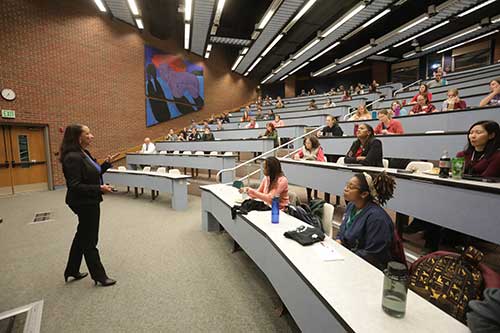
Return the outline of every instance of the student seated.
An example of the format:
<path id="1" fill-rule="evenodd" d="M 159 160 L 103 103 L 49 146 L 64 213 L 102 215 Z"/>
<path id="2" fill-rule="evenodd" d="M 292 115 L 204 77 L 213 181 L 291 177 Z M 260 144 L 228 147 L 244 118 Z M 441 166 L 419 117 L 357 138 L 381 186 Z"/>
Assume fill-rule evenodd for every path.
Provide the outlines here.
<path id="1" fill-rule="evenodd" d="M 146 137 L 139 153 L 146 154 L 154 154 L 156 151 L 155 145 L 152 143 L 149 137 Z"/>
<path id="2" fill-rule="evenodd" d="M 185 138 L 184 132 L 180 132 L 178 136 L 177 141 L 186 141 L 186 136 Z"/>
<path id="3" fill-rule="evenodd" d="M 223 122 L 220 120 L 218 120 L 217 123 L 217 130 L 220 131 L 224 129 L 223 126 Z"/>
<path id="4" fill-rule="evenodd" d="M 249 122 L 251 118 L 250 116 L 250 112 L 246 109 L 243 114 L 244 115 L 240 118 L 240 122 Z M 249 109 L 248 105 L 247 108 Z"/>
<path id="5" fill-rule="evenodd" d="M 314 99 L 312 99 L 309 104 L 307 108 L 307 110 L 317 110 L 318 108 L 316 104 Z"/>
<path id="6" fill-rule="evenodd" d="M 318 133 L 319 136 L 343 136 L 343 132 L 339 125 L 338 124 L 336 118 L 329 114 L 326 118 L 326 126 L 319 132 Z"/>
<path id="7" fill-rule="evenodd" d="M 329 98 L 328 98 L 326 102 L 323 106 L 323 108 L 327 108 L 334 107 L 336 106 L 334 102 Z"/>
<path id="8" fill-rule="evenodd" d="M 388 262 L 392 260 L 391 252 L 391 248 L 393 240 L 394 228 L 393 223 L 390 217 L 382 207 L 393 195 L 395 184 L 395 180 L 384 172 L 373 177 L 366 173 L 355 174 L 348 182 L 344 189 L 344 200 L 348 202 L 341 226 L 337 235 L 336 241 L 376 267 L 381 270 L 385 269 Z"/>
<path id="9" fill-rule="evenodd" d="M 252 118 L 249 123 L 244 127 L 247 128 L 251 129 L 255 128 L 259 128 L 259 127 L 258 123 L 257 123 L 255 118 Z"/>
<path id="10" fill-rule="evenodd" d="M 357 140 L 352 145 L 345 157 L 344 162 L 348 164 L 361 164 L 367 166 L 383 167 L 383 161 L 382 145 L 381 141 L 375 138 L 373 128 L 369 125 L 364 123 L 359 125 L 357 131 Z"/>
<path id="11" fill-rule="evenodd" d="M 418 95 L 417 100 L 417 104 L 415 104 L 409 114 L 411 115 L 415 114 L 424 113 L 428 113 L 435 112 L 436 108 L 429 102 L 426 95 Z"/>
<path id="12" fill-rule="evenodd" d="M 352 98 L 348 90 L 343 90 L 343 94 L 341 98 L 341 101 L 348 101 L 352 100 Z"/>
<path id="13" fill-rule="evenodd" d="M 304 91 L 306 90 L 302 89 L 300 95 L 299 94 L 300 97 L 307 96 L 309 95 Z"/>
<path id="14" fill-rule="evenodd" d="M 264 162 L 263 169 L 265 177 L 263 179 L 258 189 L 257 190 L 247 187 L 240 188 L 240 193 L 247 193 L 251 199 L 259 199 L 265 202 L 266 204 L 271 205 L 273 197 L 278 196 L 280 198 L 279 202 L 280 210 L 284 210 L 289 204 L 288 187 L 288 181 L 282 172 L 280 161 L 275 157 L 267 157 Z"/>
<path id="15" fill-rule="evenodd" d="M 367 120 L 371 120 L 372 118 L 371 114 L 367 111 L 365 104 L 360 104 L 355 114 L 351 116 L 348 120 L 351 121 Z"/>
<path id="16" fill-rule="evenodd" d="M 480 107 L 487 106 L 491 106 L 500 105 L 500 78 L 495 78 L 497 79 L 492 80 L 489 85 L 490 89 L 490 94 L 483 99 L 481 101 L 479 105 Z"/>
<path id="17" fill-rule="evenodd" d="M 274 111 L 271 109 L 269 109 L 267 113 L 264 117 L 265 120 L 274 119 Z"/>
<path id="18" fill-rule="evenodd" d="M 434 80 L 428 82 L 427 85 L 430 88 L 438 87 L 447 85 L 447 83 L 446 79 L 443 78 L 443 76 L 442 72 L 436 72 L 435 75 Z"/>
<path id="19" fill-rule="evenodd" d="M 323 150 L 317 137 L 313 135 L 309 135 L 304 138 L 303 143 L 303 147 L 293 157 L 293 159 L 298 160 L 308 160 L 313 161 L 326 162 L 326 159 Z M 312 199 L 311 196 L 312 188 L 307 188 L 307 199 L 309 203 Z M 317 190 L 315 190 L 314 196 L 317 197 Z"/>
<path id="20" fill-rule="evenodd" d="M 497 122 L 485 120 L 477 122 L 471 126 L 468 132 L 468 143 L 467 148 L 463 151 L 458 153 L 456 157 L 464 157 L 465 164 L 464 169 L 464 174 L 486 177 L 500 177 L 500 128 Z"/>
<path id="21" fill-rule="evenodd" d="M 402 124 L 398 120 L 392 119 L 389 110 L 383 109 L 378 111 L 378 118 L 380 122 L 374 130 L 375 134 L 381 135 L 404 134 L 404 130 Z"/>
<path id="22" fill-rule="evenodd" d="M 390 116 L 395 117 L 404 116 L 408 115 L 408 111 L 403 107 L 399 101 L 393 101 L 391 105 L 391 111 L 392 115 Z"/>
<path id="23" fill-rule="evenodd" d="M 376 93 L 379 86 L 379 85 L 376 80 L 373 80 L 369 87 L 369 93 Z"/>
<path id="24" fill-rule="evenodd" d="M 167 141 L 177 141 L 178 137 L 175 133 L 173 129 L 170 129 L 168 134 L 166 138 Z"/>
<path id="25" fill-rule="evenodd" d="M 466 108 L 466 102 L 463 100 L 459 98 L 458 88 L 453 88 L 448 90 L 447 94 L 447 98 L 443 103 L 442 111 L 448 111 L 464 109 Z"/>
<path id="26" fill-rule="evenodd" d="M 285 126 L 284 122 L 281 118 L 279 114 L 276 114 L 275 116 L 275 120 L 273 122 L 274 127 L 276 128 Z"/>
<path id="27" fill-rule="evenodd" d="M 190 141 L 201 141 L 202 139 L 202 135 L 199 133 L 198 132 L 196 128 L 191 128 L 191 132 L 188 136 L 187 140 Z"/>
<path id="28" fill-rule="evenodd" d="M 316 95 L 316 91 L 313 87 L 308 93 L 309 96 L 313 96 Z"/>
<path id="29" fill-rule="evenodd" d="M 271 122 L 266 124 L 266 130 L 264 134 L 259 136 L 258 138 L 266 138 L 273 139 L 274 141 L 274 147 L 280 146 L 279 145 L 278 138 L 278 134 L 273 123 Z"/>
<path id="30" fill-rule="evenodd" d="M 202 136 L 202 141 L 214 141 L 215 139 L 213 133 L 212 134 L 209 126 L 205 127 L 204 132 Z"/>
<path id="31" fill-rule="evenodd" d="M 430 103 L 432 100 L 432 94 L 433 93 L 429 92 L 428 87 L 425 83 L 421 83 L 419 87 L 419 91 L 412 99 L 409 104 L 411 105 L 413 104 L 417 104 L 418 101 L 417 100 L 419 96 L 425 96 L 428 102 Z"/>
<path id="32" fill-rule="evenodd" d="M 284 104 L 280 96 L 278 96 L 275 105 L 276 108 L 283 108 L 284 106 Z"/>

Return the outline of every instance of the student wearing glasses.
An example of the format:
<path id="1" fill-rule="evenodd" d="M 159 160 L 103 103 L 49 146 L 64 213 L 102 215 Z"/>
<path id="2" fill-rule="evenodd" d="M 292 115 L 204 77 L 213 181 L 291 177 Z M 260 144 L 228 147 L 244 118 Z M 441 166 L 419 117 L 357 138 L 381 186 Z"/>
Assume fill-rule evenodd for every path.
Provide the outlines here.
<path id="1" fill-rule="evenodd" d="M 349 180 L 344 189 L 344 199 L 348 202 L 341 226 L 336 238 L 336 241 L 344 246 L 376 267 L 382 270 L 386 268 L 388 262 L 392 260 L 391 252 L 391 248 L 393 240 L 394 228 L 392 220 L 382 206 L 393 196 L 395 185 L 395 180 L 384 172 L 372 177 L 367 173 L 362 173 L 356 174 Z"/>

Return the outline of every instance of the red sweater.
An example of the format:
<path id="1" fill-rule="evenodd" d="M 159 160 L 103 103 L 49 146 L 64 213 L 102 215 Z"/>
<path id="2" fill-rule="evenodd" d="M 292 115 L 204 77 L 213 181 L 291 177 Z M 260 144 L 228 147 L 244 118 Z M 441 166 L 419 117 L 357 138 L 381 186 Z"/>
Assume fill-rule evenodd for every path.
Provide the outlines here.
<path id="1" fill-rule="evenodd" d="M 500 150 L 498 150 L 486 158 L 482 158 L 474 162 L 471 162 L 472 157 L 472 153 L 468 153 L 464 151 L 457 153 L 457 157 L 464 157 L 465 163 L 464 173 L 485 177 L 500 177 Z"/>
<path id="2" fill-rule="evenodd" d="M 385 128 L 389 133 L 394 134 L 404 134 L 404 130 L 401 123 L 397 120 L 393 119 L 391 119 L 388 126 Z M 381 121 L 376 127 L 374 130 L 375 134 L 383 134 L 382 132 L 384 128 L 384 125 Z"/>
<path id="3" fill-rule="evenodd" d="M 410 103 L 417 102 L 417 99 L 420 94 L 421 93 L 417 93 L 412 99 L 410 102 Z M 433 93 L 429 92 L 427 94 L 427 99 L 429 103 L 432 101 L 432 94 Z"/>

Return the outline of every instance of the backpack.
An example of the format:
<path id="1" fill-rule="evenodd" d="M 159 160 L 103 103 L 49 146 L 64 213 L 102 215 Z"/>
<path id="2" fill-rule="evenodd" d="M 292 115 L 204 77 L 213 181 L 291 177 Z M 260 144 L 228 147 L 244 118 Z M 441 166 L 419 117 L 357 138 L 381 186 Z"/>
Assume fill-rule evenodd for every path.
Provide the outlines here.
<path id="1" fill-rule="evenodd" d="M 309 202 L 309 206 L 312 214 L 318 217 L 321 222 L 323 218 L 323 210 L 325 202 L 324 200 L 320 199 L 314 199 Z"/>
<path id="2" fill-rule="evenodd" d="M 243 201 L 241 205 L 236 205 L 231 208 L 231 213 L 233 221 L 236 217 L 236 214 L 240 213 L 241 214 L 245 215 L 249 212 L 253 210 L 260 211 L 266 211 L 271 210 L 271 207 L 270 207 L 263 202 L 258 200 L 251 199 L 247 199 Z"/>
<path id="3" fill-rule="evenodd" d="M 390 250 L 391 255 L 393 260 L 401 263 L 408 267 L 408 265 L 405 254 L 404 249 L 403 241 L 401 237 L 398 232 L 398 230 L 396 226 L 394 226 L 393 239 Z"/>
<path id="4" fill-rule="evenodd" d="M 483 257 L 483 253 L 470 245 L 462 254 L 442 251 L 435 252 L 422 257 L 413 263 L 410 269 L 410 276 L 409 285 L 410 289 L 455 318 L 465 323 L 466 319 L 466 313 L 469 301 L 480 299 L 483 289 L 483 278 L 482 273 L 479 267 L 479 263 Z"/>
<path id="5" fill-rule="evenodd" d="M 321 221 L 318 217 L 312 213 L 310 207 L 306 204 L 302 204 L 295 206 L 290 204 L 287 208 L 286 213 L 312 226 L 319 229 L 324 232 Z"/>

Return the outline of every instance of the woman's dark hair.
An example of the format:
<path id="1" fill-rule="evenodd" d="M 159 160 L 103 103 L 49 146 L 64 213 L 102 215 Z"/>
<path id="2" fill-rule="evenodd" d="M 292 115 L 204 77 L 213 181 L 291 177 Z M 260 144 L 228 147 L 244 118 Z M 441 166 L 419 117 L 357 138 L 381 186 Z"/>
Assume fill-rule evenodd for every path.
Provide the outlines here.
<path id="1" fill-rule="evenodd" d="M 267 157 L 265 160 L 268 173 L 268 174 L 270 178 L 270 183 L 269 188 L 271 188 L 274 183 L 278 178 L 279 177 L 283 175 L 283 171 L 282 171 L 280 162 L 279 161 L 276 157 L 272 156 L 271 157 Z"/>
<path id="2" fill-rule="evenodd" d="M 373 197 L 369 188 L 368 183 L 364 174 L 360 173 L 353 175 L 358 179 L 360 183 L 360 192 L 369 192 L 368 200 L 377 203 L 382 206 L 389 200 L 393 197 L 395 186 L 395 182 L 394 178 L 390 176 L 384 171 L 384 172 L 375 175 L 371 175 L 372 179 L 372 184 L 377 194 L 376 198 Z"/>
<path id="3" fill-rule="evenodd" d="M 469 128 L 468 133 L 469 134 L 473 127 L 478 125 L 483 127 L 490 136 L 494 132 L 495 136 L 487 142 L 484 151 L 484 157 L 488 157 L 499 149 L 500 149 L 500 127 L 498 123 L 494 121 L 488 120 L 482 120 L 484 121 L 479 121 L 475 123 Z M 467 137 L 468 143 L 465 152 L 470 154 L 474 151 L 474 147 L 472 145 L 468 136 Z"/>
<path id="4" fill-rule="evenodd" d="M 80 124 L 72 124 L 67 126 L 64 133 L 63 140 L 60 147 L 60 157 L 59 159 L 62 164 L 66 155 L 70 152 L 80 152 L 82 148 L 80 144 L 80 137 L 83 131 L 84 126 Z"/>
<path id="5" fill-rule="evenodd" d="M 312 149 L 317 149 L 320 145 L 320 143 L 316 135 L 309 135 L 305 137 L 304 136 L 303 143 L 304 147 L 305 145 L 307 140 L 309 139 L 311 143 L 312 147 Z"/>
<path id="6" fill-rule="evenodd" d="M 498 83 L 499 85 L 500 83 L 500 77 L 498 77 L 490 81 L 490 83 L 494 81 Z"/>
<path id="7" fill-rule="evenodd" d="M 422 86 L 426 87 L 425 88 L 425 91 L 426 92 L 423 92 L 427 94 L 429 90 L 428 85 L 424 83 L 421 83 L 419 87 L 420 88 Z M 420 89 L 419 88 L 419 93 L 420 93 Z"/>
<path id="8" fill-rule="evenodd" d="M 369 139 L 373 138 L 375 135 L 373 127 L 366 123 L 363 123 L 358 126 L 360 126 L 364 125 L 366 127 L 370 134 L 369 137 Z"/>
<path id="9" fill-rule="evenodd" d="M 272 128 L 271 129 L 271 132 L 274 132 L 275 131 L 275 127 L 273 123 L 272 122 L 268 122 L 270 123 L 267 123 L 266 127 L 267 128 L 268 127 Z M 266 135 L 268 132 L 268 130 L 266 129 Z"/>

